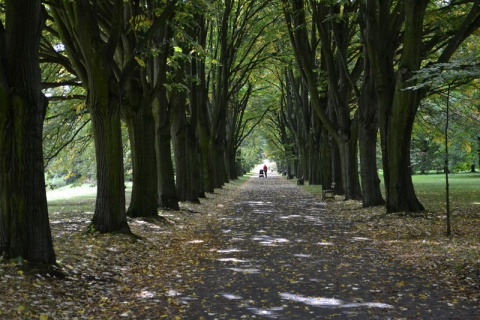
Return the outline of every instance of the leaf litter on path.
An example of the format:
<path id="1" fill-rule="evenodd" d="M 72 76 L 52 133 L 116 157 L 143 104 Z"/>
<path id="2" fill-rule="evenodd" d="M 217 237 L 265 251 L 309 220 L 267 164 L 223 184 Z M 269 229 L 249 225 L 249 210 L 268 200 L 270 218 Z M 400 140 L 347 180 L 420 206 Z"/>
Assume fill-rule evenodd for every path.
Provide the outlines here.
<path id="1" fill-rule="evenodd" d="M 195 294 L 188 304 L 186 313 L 194 318 L 233 319 L 262 317 L 276 319 L 319 319 L 330 318 L 397 319 L 409 318 L 462 319 L 479 317 L 477 302 L 466 299 L 459 299 L 457 293 L 461 291 L 448 288 L 424 269 L 420 274 L 413 264 L 402 264 L 390 254 L 383 241 L 379 241 L 374 235 L 361 232 L 359 217 L 342 201 L 329 201 L 327 205 L 284 178 L 272 175 L 267 179 L 252 178 L 237 191 L 233 205 L 221 214 L 216 232 L 220 246 L 216 251 L 221 257 L 213 261 L 203 261 L 208 267 L 202 273 L 203 283 L 185 294 Z"/>
<path id="2" fill-rule="evenodd" d="M 88 235 L 83 232 L 93 212 L 57 212 L 51 215 L 52 229 L 59 267 L 65 277 L 59 278 L 51 274 L 27 272 L 14 260 L 0 264 L 0 319 L 248 319 L 252 318 L 281 319 L 363 318 L 374 319 L 432 318 L 441 319 L 471 319 L 479 317 L 477 300 L 478 276 L 459 279 L 456 272 L 443 263 L 435 263 L 431 251 L 441 245 L 446 253 L 459 249 L 456 241 L 443 242 L 427 237 L 424 243 L 425 229 L 405 220 L 395 220 L 394 227 L 389 227 L 392 221 L 372 218 L 376 213 L 362 211 L 357 203 L 334 200 L 327 204 L 305 192 L 300 187 L 272 173 L 267 179 L 250 178 L 245 184 L 231 183 L 209 195 L 201 204 L 182 203 L 182 210 L 178 212 L 160 212 L 173 224 L 167 225 L 156 219 L 137 219 L 128 221 L 136 238 L 120 235 Z M 412 246 L 404 244 L 414 236 L 419 242 Z"/>

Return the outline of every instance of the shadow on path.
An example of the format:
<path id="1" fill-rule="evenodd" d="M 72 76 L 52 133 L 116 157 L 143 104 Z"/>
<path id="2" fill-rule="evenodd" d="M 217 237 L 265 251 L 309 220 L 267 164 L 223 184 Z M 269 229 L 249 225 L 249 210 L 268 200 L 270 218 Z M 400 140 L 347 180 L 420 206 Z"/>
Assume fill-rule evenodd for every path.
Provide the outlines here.
<path id="1" fill-rule="evenodd" d="M 409 270 L 399 266 L 375 249 L 374 242 L 352 232 L 351 226 L 329 214 L 323 203 L 305 192 L 292 181 L 270 172 L 268 178 L 253 177 L 237 190 L 237 195 L 233 205 L 225 209 L 218 228 L 212 229 L 218 239 L 218 247 L 210 249 L 217 252 L 217 261 L 201 261 L 199 269 L 202 273 L 203 284 L 194 286 L 181 299 L 186 306 L 186 319 L 324 319 L 328 318 L 377 319 L 479 319 L 478 309 L 474 306 L 462 305 L 451 297 L 448 291 Z"/>

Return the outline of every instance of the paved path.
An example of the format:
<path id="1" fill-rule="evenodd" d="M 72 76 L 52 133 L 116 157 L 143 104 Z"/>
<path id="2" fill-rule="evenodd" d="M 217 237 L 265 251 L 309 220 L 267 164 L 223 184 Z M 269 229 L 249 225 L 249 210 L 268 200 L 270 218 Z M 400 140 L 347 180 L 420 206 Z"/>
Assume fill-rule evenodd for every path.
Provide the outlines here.
<path id="1" fill-rule="evenodd" d="M 480 319 L 479 309 L 474 306 L 461 306 L 450 297 L 448 291 L 435 284 L 426 282 L 425 278 L 397 265 L 374 248 L 372 241 L 352 232 L 351 227 L 329 215 L 321 201 L 313 198 L 292 182 L 278 175 L 270 174 L 268 179 L 253 177 L 238 190 L 238 195 L 233 207 L 226 209 L 220 227 L 212 231 L 219 236 L 218 259 L 214 262 L 202 262 L 203 284 L 193 288 L 183 302 L 187 304 L 187 319 L 194 319 L 360 319 Z"/>

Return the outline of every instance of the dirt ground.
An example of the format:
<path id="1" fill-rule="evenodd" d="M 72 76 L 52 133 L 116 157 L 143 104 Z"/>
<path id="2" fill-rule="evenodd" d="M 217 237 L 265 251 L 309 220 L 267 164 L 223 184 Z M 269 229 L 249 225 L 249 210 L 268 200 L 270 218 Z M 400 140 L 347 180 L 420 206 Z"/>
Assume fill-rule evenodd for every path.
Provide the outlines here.
<path id="1" fill-rule="evenodd" d="M 182 211 L 160 212 L 170 222 L 166 225 L 163 219 L 142 219 L 128 220 L 135 237 L 120 235 L 88 234 L 83 231 L 91 218 L 91 199 L 77 204 L 81 210 L 69 210 L 66 204 L 51 211 L 52 230 L 58 265 L 52 272 L 25 269 L 21 261 L 4 261 L 0 266 L 0 319 L 286 319 L 480 319 L 478 287 L 478 269 L 462 279 L 447 277 L 432 265 L 432 260 L 414 258 L 410 248 L 401 249 L 397 242 L 387 242 L 378 229 L 379 223 L 372 224 L 348 208 L 349 204 L 339 199 L 326 203 L 306 192 L 293 181 L 269 172 L 268 178 L 251 177 L 246 183 L 233 182 L 211 194 L 199 204 L 181 203 Z M 386 228 L 389 220 L 380 221 Z"/>
<path id="2" fill-rule="evenodd" d="M 267 179 L 252 178 L 236 192 L 236 200 L 218 217 L 221 222 L 210 233 L 217 233 L 214 251 L 218 254 L 215 260 L 201 262 L 202 282 L 182 297 L 187 306 L 186 315 L 196 319 L 247 319 L 254 318 L 277 319 L 325 319 L 329 318 L 380 319 L 475 319 L 480 318 L 479 302 L 469 300 L 468 296 L 451 289 L 434 277 L 402 264 L 385 252 L 377 241 L 366 237 L 355 228 L 355 222 L 344 219 L 328 209 L 323 202 L 306 193 L 292 181 L 271 173 Z"/>

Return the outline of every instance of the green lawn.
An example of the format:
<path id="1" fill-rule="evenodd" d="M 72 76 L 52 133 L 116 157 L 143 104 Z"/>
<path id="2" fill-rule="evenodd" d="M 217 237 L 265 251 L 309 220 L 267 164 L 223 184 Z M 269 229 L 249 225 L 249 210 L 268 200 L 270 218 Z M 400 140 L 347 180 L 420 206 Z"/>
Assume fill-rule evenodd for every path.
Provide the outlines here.
<path id="1" fill-rule="evenodd" d="M 83 184 L 79 186 L 68 185 L 52 190 L 47 190 L 47 197 L 50 215 L 69 213 L 83 213 L 88 215 L 93 213 L 95 207 L 96 191 L 97 189 L 95 184 Z M 235 185 L 242 184 L 255 173 L 251 172 L 241 176 L 235 180 L 230 181 L 230 184 Z M 132 188 L 132 183 L 126 183 L 125 197 L 126 195 L 127 207 L 130 200 Z"/>
<path id="2" fill-rule="evenodd" d="M 477 208 L 480 211 L 480 173 L 458 173 L 449 175 L 450 196 L 451 210 L 457 210 Z M 444 211 L 446 200 L 445 178 L 445 174 L 428 174 L 426 175 L 413 175 L 413 181 L 416 193 L 421 203 L 425 206 L 428 211 Z M 306 185 L 305 189 L 315 195 L 321 196 L 321 186 L 314 186 Z M 383 182 L 382 184 L 382 191 L 384 195 Z M 379 177 L 383 180 L 383 176 Z"/>
<path id="3" fill-rule="evenodd" d="M 96 194 L 97 189 L 95 184 L 83 184 L 79 186 L 68 185 L 52 190 L 47 190 L 47 197 L 50 215 L 69 213 L 78 213 L 93 214 L 95 206 Z M 127 204 L 130 199 L 132 183 L 126 183 L 126 194 Z"/>
<path id="4" fill-rule="evenodd" d="M 452 210 L 466 208 L 479 207 L 476 209 L 480 209 L 480 173 L 458 173 L 456 174 L 450 174 L 449 177 L 450 205 Z M 419 199 L 426 208 L 428 210 L 437 210 L 445 207 L 446 199 L 446 187 L 445 183 L 446 179 L 444 174 L 432 174 L 428 175 L 414 175 L 413 180 L 416 192 Z"/>

